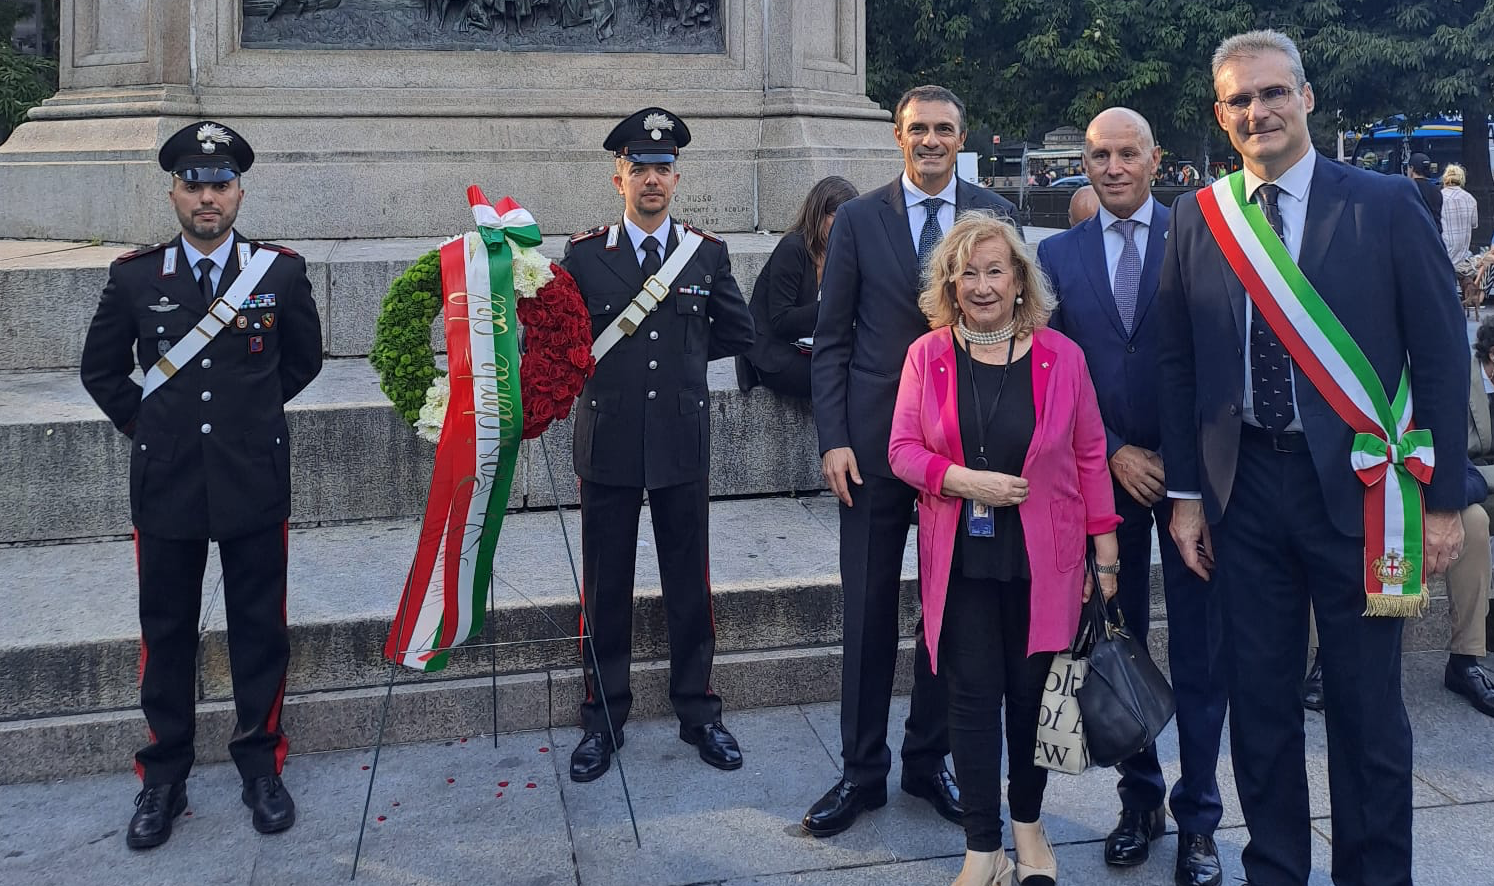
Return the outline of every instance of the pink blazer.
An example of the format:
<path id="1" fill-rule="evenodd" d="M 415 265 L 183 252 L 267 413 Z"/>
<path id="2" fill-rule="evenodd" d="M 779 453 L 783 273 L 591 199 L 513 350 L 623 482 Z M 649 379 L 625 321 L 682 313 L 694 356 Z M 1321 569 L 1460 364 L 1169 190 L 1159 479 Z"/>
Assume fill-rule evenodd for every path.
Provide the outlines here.
<path id="1" fill-rule="evenodd" d="M 1112 531 L 1118 524 L 1106 454 L 1106 438 L 1092 382 L 1080 347 L 1061 334 L 1047 328 L 1036 330 L 1031 354 L 1036 427 L 1021 473 L 1029 482 L 1029 498 L 1018 506 L 1026 542 L 1031 578 L 1031 621 L 1027 654 L 1064 650 L 1074 638 L 1080 614 L 1087 536 Z M 960 431 L 955 346 L 949 326 L 926 333 L 910 346 L 902 372 L 890 437 L 889 460 L 894 473 L 919 491 L 919 564 L 924 632 L 936 672 L 938 646 L 956 533 L 959 529 L 962 499 L 941 495 L 945 473 L 952 464 L 965 465 Z"/>

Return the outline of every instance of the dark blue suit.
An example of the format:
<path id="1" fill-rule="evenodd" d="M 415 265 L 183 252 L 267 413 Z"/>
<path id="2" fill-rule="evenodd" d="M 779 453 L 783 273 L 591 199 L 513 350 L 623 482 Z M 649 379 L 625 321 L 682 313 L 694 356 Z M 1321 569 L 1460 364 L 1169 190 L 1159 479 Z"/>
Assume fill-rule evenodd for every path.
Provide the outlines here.
<path id="1" fill-rule="evenodd" d="M 1241 858 L 1252 884 L 1306 884 L 1311 868 L 1310 826 L 1300 686 L 1304 670 L 1309 600 L 1317 616 L 1324 672 L 1333 840 L 1333 880 L 1340 886 L 1408 886 L 1411 882 L 1411 734 L 1400 692 L 1402 620 L 1364 617 L 1362 486 L 1349 467 L 1350 430 L 1300 372 L 1296 375 L 1296 406 L 1309 452 L 1287 453 L 1242 432 L 1247 297 L 1203 220 L 1194 195 L 1183 195 L 1175 205 L 1160 286 L 1163 448 L 1170 491 L 1201 491 L 1216 554 L 1216 580 L 1223 605 L 1232 751 L 1242 807 L 1252 837 Z M 1318 156 L 1307 201 L 1299 266 L 1367 357 L 1387 392 L 1393 395 L 1403 366 L 1409 361 L 1416 424 L 1433 432 L 1437 468 L 1424 494 L 1428 509 L 1456 511 L 1463 506 L 1467 343 L 1448 261 L 1429 214 L 1409 179 L 1367 173 Z"/>
<path id="2" fill-rule="evenodd" d="M 1225 687 L 1215 660 L 1218 615 L 1211 588 L 1185 567 L 1168 531 L 1172 506 L 1167 498 L 1148 508 L 1115 483 L 1116 510 L 1123 519 L 1118 535 L 1122 566 L 1116 603 L 1137 637 L 1145 637 L 1149 627 L 1151 534 L 1154 519 L 1158 526 L 1167 610 L 1170 669 L 1175 693 L 1182 776 L 1173 788 L 1170 805 L 1181 831 L 1211 835 L 1221 819 L 1222 807 L 1215 773 L 1226 706 Z M 1081 345 L 1090 368 L 1107 432 L 1107 456 L 1128 444 L 1155 451 L 1161 448 L 1158 365 L 1159 315 L 1155 302 L 1169 220 L 1168 209 L 1154 202 L 1132 330 L 1128 336 L 1117 309 L 1108 270 L 1101 217 L 1097 215 L 1072 229 L 1044 240 L 1038 248 L 1038 260 L 1051 282 L 1058 305 L 1050 324 Z M 1143 812 L 1159 808 L 1166 796 L 1166 785 L 1154 745 L 1120 765 L 1119 794 L 1124 808 Z"/>

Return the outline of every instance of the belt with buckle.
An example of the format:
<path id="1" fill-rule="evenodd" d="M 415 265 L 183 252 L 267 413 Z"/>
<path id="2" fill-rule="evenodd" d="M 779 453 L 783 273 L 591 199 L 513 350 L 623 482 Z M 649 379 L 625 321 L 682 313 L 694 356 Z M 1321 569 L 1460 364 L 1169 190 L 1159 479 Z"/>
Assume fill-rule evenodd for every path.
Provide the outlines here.
<path id="1" fill-rule="evenodd" d="M 1304 432 L 1290 432 L 1274 433 L 1250 424 L 1241 424 L 1241 440 L 1269 448 L 1276 452 L 1293 454 L 1309 452 L 1308 441 Z"/>

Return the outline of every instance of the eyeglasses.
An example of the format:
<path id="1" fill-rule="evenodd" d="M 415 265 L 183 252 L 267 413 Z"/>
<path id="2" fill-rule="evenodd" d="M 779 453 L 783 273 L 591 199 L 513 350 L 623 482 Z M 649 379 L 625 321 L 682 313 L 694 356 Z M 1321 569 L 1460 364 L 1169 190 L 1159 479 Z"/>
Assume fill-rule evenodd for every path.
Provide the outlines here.
<path id="1" fill-rule="evenodd" d="M 1248 113 L 1253 102 L 1259 101 L 1260 105 L 1269 110 L 1275 110 L 1284 106 L 1292 95 L 1298 91 L 1298 87 L 1273 86 L 1256 93 L 1241 93 L 1216 102 L 1232 115 L 1243 115 Z"/>

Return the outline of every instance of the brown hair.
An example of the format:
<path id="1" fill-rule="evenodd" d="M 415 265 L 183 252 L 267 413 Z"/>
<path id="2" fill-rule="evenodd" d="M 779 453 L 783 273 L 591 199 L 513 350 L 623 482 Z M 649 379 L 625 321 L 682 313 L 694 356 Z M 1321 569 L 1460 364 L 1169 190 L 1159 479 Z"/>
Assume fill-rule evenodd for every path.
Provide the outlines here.
<path id="1" fill-rule="evenodd" d="M 966 114 L 965 105 L 955 93 L 942 86 L 928 84 L 911 88 L 902 94 L 894 108 L 894 125 L 900 132 L 903 124 L 903 112 L 907 105 L 913 101 L 932 102 L 944 102 L 950 104 L 956 108 L 962 133 L 967 131 Z"/>
<path id="2" fill-rule="evenodd" d="M 924 273 L 924 288 L 919 298 L 919 305 L 933 329 L 953 325 L 960 315 L 956 295 L 959 278 L 978 244 L 994 238 L 1003 240 L 1010 251 L 1013 270 L 1019 280 L 1022 303 L 1013 306 L 1017 337 L 1024 337 L 1037 328 L 1045 326 L 1056 305 L 1046 277 L 1036 262 L 1032 249 L 1023 242 L 1017 230 L 1010 222 L 987 211 L 970 211 L 961 215 L 933 251 Z"/>
<path id="3" fill-rule="evenodd" d="M 859 196 L 857 189 L 847 180 L 838 176 L 827 176 L 814 184 L 805 199 L 794 222 L 788 232 L 801 234 L 805 239 L 807 250 L 818 267 L 823 261 L 827 244 L 823 231 L 823 220 L 828 215 L 834 214 L 841 205 Z"/>

